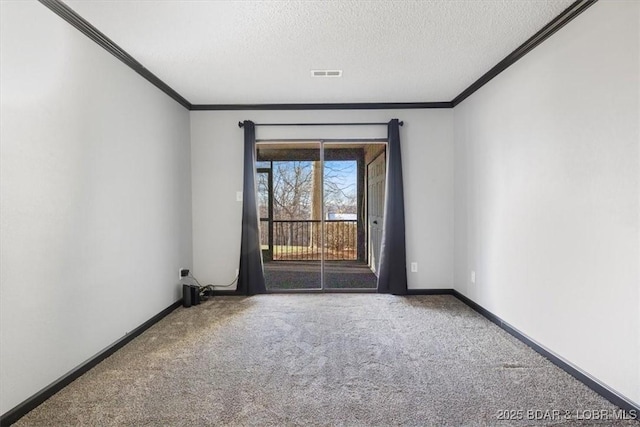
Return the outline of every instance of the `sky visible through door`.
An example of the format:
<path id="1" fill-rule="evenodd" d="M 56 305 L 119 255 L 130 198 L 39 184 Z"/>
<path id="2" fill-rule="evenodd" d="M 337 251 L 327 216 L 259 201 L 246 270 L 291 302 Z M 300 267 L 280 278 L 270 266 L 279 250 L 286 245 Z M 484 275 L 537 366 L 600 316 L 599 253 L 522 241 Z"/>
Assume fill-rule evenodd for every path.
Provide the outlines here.
<path id="1" fill-rule="evenodd" d="M 267 288 L 272 290 L 297 289 L 318 289 L 326 290 L 339 288 L 376 289 L 376 278 L 368 263 L 370 256 L 368 252 L 366 205 L 366 163 L 384 149 L 384 145 L 351 144 L 345 143 L 336 144 L 328 143 L 267 144 L 257 146 L 258 161 L 256 165 L 261 242 Z"/>
<path id="2" fill-rule="evenodd" d="M 314 168 L 318 162 L 308 161 L 276 161 L 272 162 L 257 162 L 258 169 L 271 169 L 273 176 L 273 220 L 302 220 L 313 219 L 312 212 L 314 193 L 318 191 L 314 186 Z M 324 161 L 324 185 L 325 219 L 357 219 L 357 166 L 356 161 L 345 160 L 341 161 Z M 268 187 L 268 175 L 258 173 L 259 200 L 260 216 L 264 218 L 268 217 L 269 196 Z"/>

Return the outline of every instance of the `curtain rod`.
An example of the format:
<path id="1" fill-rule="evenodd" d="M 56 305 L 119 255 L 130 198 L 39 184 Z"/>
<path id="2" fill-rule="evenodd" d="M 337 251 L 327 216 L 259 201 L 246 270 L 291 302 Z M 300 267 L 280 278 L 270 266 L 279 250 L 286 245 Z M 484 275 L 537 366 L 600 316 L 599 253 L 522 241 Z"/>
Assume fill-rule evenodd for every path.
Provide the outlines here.
<path id="1" fill-rule="evenodd" d="M 374 144 L 383 143 L 387 143 L 388 138 L 321 138 L 309 139 L 291 138 L 287 139 L 277 138 L 272 138 L 270 139 L 256 139 L 256 143 L 261 143 L 265 144 L 272 143 L 281 143 L 302 142 L 300 143 L 309 142 L 316 143 L 320 142 L 331 143 L 359 143 L 363 144 L 369 143 Z"/>
<path id="2" fill-rule="evenodd" d="M 255 122 L 254 126 L 357 126 L 388 125 L 388 122 L 371 122 L 369 123 L 265 123 L 260 124 Z M 238 122 L 238 125 L 241 129 L 244 125 L 244 122 Z M 399 125 L 403 127 L 403 121 L 399 121 Z"/>

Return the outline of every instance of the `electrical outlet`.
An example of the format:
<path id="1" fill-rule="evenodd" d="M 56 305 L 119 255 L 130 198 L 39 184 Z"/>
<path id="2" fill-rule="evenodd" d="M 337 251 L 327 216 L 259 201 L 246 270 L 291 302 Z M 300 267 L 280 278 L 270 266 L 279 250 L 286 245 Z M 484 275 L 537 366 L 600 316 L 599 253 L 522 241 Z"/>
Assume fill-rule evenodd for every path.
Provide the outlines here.
<path id="1" fill-rule="evenodd" d="M 471 283 L 475 284 L 476 280 L 476 273 L 475 271 L 471 271 L 470 275 L 470 279 Z"/>
<path id="2" fill-rule="evenodd" d="M 241 191 L 237 191 L 236 194 L 236 201 L 238 202 L 242 202 L 243 200 L 243 192 Z"/>
<path id="3" fill-rule="evenodd" d="M 418 263 L 416 262 L 411 262 L 411 272 L 413 273 L 418 272 Z"/>
<path id="4" fill-rule="evenodd" d="M 186 277 L 189 275 L 189 269 L 185 268 L 180 268 L 179 271 L 179 279 L 183 279 L 181 278 Z"/>

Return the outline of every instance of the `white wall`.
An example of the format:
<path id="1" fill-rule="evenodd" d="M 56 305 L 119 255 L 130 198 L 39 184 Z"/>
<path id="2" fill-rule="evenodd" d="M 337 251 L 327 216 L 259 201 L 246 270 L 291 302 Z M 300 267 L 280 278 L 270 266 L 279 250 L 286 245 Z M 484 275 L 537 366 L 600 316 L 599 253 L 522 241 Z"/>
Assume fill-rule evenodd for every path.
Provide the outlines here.
<path id="1" fill-rule="evenodd" d="M 639 76 L 640 2 L 601 1 L 455 108 L 455 288 L 558 355 L 626 397 L 640 403 L 640 235 Z M 475 285 L 469 281 L 472 269 L 478 273 Z"/>
<path id="2" fill-rule="evenodd" d="M 257 123 L 296 122 L 385 122 L 392 118 L 404 120 L 401 136 L 404 176 L 407 249 L 407 262 L 419 262 L 419 272 L 409 274 L 409 288 L 451 288 L 453 283 L 453 147 L 452 110 L 361 110 L 356 111 L 237 111 L 219 112 L 211 111 L 191 112 L 193 204 L 194 273 L 202 283 L 226 284 L 233 280 L 239 261 L 241 218 L 241 203 L 236 202 L 236 191 L 242 191 L 242 172 L 243 132 L 236 124 L 243 120 L 252 120 Z M 386 138 L 386 126 L 372 127 L 257 127 L 257 139 L 284 138 Z"/>
<path id="3" fill-rule="evenodd" d="M 4 413 L 77 366 L 180 298 L 177 268 L 192 265 L 189 122 L 189 112 L 36 1 L 1 2 L 1 121 L 1 234 L 0 413 Z"/>

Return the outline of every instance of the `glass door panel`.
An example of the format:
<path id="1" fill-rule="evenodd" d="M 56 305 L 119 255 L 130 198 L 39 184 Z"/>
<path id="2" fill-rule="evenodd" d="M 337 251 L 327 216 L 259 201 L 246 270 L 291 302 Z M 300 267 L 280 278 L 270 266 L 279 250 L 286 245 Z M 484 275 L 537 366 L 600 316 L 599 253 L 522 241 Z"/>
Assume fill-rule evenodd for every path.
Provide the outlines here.
<path id="1" fill-rule="evenodd" d="M 259 204 L 266 200 L 271 207 L 271 213 L 267 220 L 261 219 L 261 243 L 263 251 L 267 248 L 268 257 L 263 257 L 267 290 L 321 289 L 322 238 L 321 161 L 321 147 L 319 143 L 257 143 Z M 260 166 L 264 166 L 267 161 L 270 166 L 270 178 L 261 178 Z M 269 197 L 260 196 L 260 192 L 265 188 L 265 181 L 270 188 L 267 192 Z"/>
<path id="2" fill-rule="evenodd" d="M 371 250 L 368 239 L 369 221 L 367 210 L 367 164 L 385 150 L 386 144 L 375 144 L 323 143 L 324 162 L 323 185 L 324 215 L 324 289 L 377 289 L 377 278 L 369 264 Z"/>

